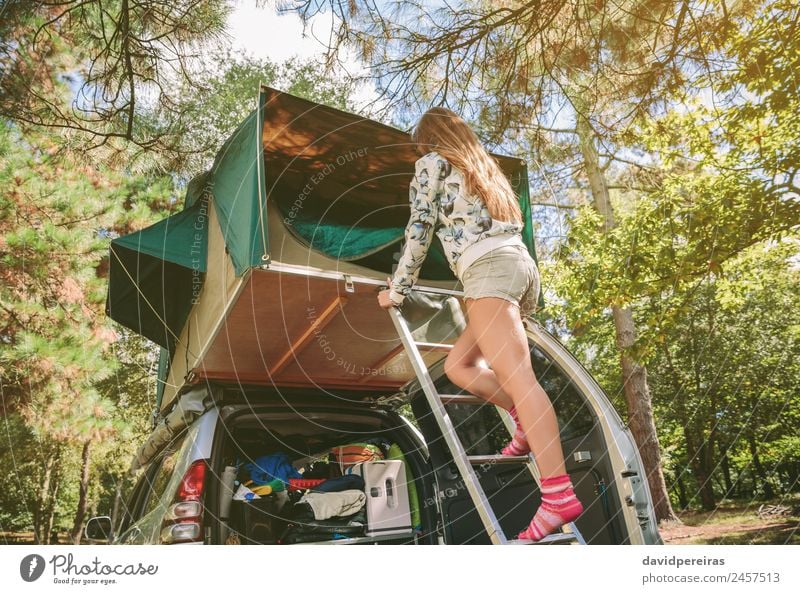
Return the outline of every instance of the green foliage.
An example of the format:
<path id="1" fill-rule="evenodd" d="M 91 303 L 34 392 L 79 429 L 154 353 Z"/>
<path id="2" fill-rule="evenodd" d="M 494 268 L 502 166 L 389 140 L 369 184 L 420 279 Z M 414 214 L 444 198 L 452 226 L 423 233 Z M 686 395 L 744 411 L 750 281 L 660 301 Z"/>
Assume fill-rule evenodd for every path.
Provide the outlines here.
<path id="1" fill-rule="evenodd" d="M 727 487 L 718 475 L 723 494 L 730 496 L 765 496 L 764 483 L 770 481 L 775 493 L 794 488 L 800 467 L 796 436 L 800 431 L 800 398 L 796 389 L 800 371 L 800 306 L 798 256 L 800 252 L 800 235 L 795 234 L 780 241 L 759 242 L 725 261 L 725 276 L 710 272 L 692 281 L 682 281 L 635 301 L 638 333 L 637 353 L 647 365 L 649 385 L 663 453 L 667 485 L 677 489 L 677 480 L 692 482 L 693 464 L 702 462 L 709 474 L 721 474 L 719 456 L 728 453 L 733 484 Z M 566 319 L 573 330 L 569 348 L 582 358 L 618 407 L 625 404 L 620 401 L 619 354 L 614 347 L 613 324 L 597 295 L 618 281 L 602 278 L 609 271 L 592 253 L 609 253 L 603 246 L 594 246 L 586 237 L 586 243 L 572 244 L 575 250 L 588 254 L 588 258 L 566 257 L 543 270 L 554 278 L 554 290 L 564 298 L 551 315 Z M 702 445 L 713 451 L 705 462 L 693 449 Z M 573 239 L 585 229 L 581 220 L 575 225 Z M 695 484 L 687 491 L 697 494 L 700 484 Z M 585 290 L 587 286 L 601 287 L 593 292 Z"/>
<path id="2" fill-rule="evenodd" d="M 117 336 L 103 313 L 106 291 L 105 269 L 111 230 L 141 226 L 163 216 L 159 209 L 170 202 L 171 185 L 154 179 L 150 184 L 107 169 L 90 165 L 57 148 L 55 138 L 29 133 L 23 136 L 16 128 L 6 127 L 2 131 L 0 170 L 0 320 L 0 376 L 6 425 L 15 427 L 18 436 L 13 441 L 4 434 L 4 446 L 20 472 L 10 472 L 0 477 L 0 491 L 23 499 L 8 502 L 6 521 L 15 524 L 27 517 L 45 542 L 50 513 L 56 528 L 68 527 L 76 505 L 81 449 L 84 443 L 120 440 L 130 432 L 130 411 L 119 408 L 118 393 L 97 386 L 112 380 L 120 366 L 111 350 Z"/>
<path id="3" fill-rule="evenodd" d="M 220 146 L 256 106 L 259 86 L 264 84 L 307 99 L 345 110 L 352 108 L 351 96 L 354 89 L 353 82 L 326 75 L 321 64 L 314 61 L 304 61 L 295 57 L 281 63 L 233 55 L 229 50 L 214 55 L 206 72 L 196 83 L 200 88 L 200 93 L 187 86 L 181 94 L 180 107 L 182 115 L 192 121 L 192 130 L 182 139 L 185 149 L 180 153 L 193 156 L 173 162 L 170 169 L 181 172 L 198 173 L 210 167 Z"/>
<path id="4" fill-rule="evenodd" d="M 35 439 L 20 416 L 15 414 L 3 416 L 2 426 L 4 438 L 0 443 L 0 530 L 29 530 L 33 523 L 33 511 L 32 506 L 39 483 L 38 481 L 40 470 L 36 456 Z"/>
<path id="5" fill-rule="evenodd" d="M 589 207 L 580 207 L 570 221 L 567 241 L 560 246 L 552 270 L 554 289 L 563 300 L 556 313 L 574 333 L 574 350 L 586 356 L 592 370 L 612 395 L 619 393 L 609 305 L 633 305 L 639 334 L 633 354 L 646 365 L 668 482 L 679 503 L 690 506 L 704 483 L 726 496 L 763 497 L 795 487 L 800 468 L 794 437 L 800 427 L 797 412 L 798 294 L 800 195 L 794 181 L 800 144 L 795 74 L 788 66 L 795 63 L 800 42 L 796 27 L 797 7 L 787 2 L 765 3 L 759 17 L 731 27 L 723 49 L 729 62 L 724 74 L 714 73 L 698 79 L 699 89 L 715 93 L 716 103 L 689 98 L 655 119 L 640 118 L 623 136 L 631 148 L 649 155 L 655 165 L 645 172 L 635 169 L 617 175 L 638 177 L 649 190 L 620 192 L 614 198 L 617 227 L 602 233 L 599 216 Z"/>
<path id="6" fill-rule="evenodd" d="M 0 117 L 26 127 L 50 127 L 72 135 L 71 141 L 84 147 L 100 147 L 107 157 L 115 156 L 121 166 L 143 151 L 179 152 L 190 121 L 184 118 L 176 90 L 194 83 L 197 59 L 202 53 L 220 45 L 226 20 L 232 6 L 227 0 L 103 0 L 66 1 L 57 3 L 47 0 L 10 0 L 2 6 L 3 17 L 0 23 Z"/>

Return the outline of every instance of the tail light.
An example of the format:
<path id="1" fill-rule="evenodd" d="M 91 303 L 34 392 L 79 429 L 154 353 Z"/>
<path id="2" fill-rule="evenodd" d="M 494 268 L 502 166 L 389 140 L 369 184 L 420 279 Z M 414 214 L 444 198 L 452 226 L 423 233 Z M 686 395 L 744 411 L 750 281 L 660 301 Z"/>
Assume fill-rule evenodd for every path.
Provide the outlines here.
<path id="1" fill-rule="evenodd" d="M 162 524 L 161 539 L 162 544 L 171 544 L 183 542 L 197 542 L 203 540 L 203 512 L 202 497 L 206 481 L 208 466 L 206 460 L 197 460 L 190 465 L 179 484 L 175 497 L 168 508 Z"/>

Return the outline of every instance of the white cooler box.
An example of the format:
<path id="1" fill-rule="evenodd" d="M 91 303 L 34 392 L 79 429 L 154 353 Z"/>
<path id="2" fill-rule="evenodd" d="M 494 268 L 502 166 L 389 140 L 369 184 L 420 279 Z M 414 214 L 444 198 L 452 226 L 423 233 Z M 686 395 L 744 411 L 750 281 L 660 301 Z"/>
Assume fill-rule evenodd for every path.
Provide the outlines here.
<path id="1" fill-rule="evenodd" d="M 385 460 L 360 463 L 352 467 L 351 473 L 361 475 L 365 483 L 367 519 L 368 524 L 366 534 L 372 536 L 390 534 L 407 533 L 412 531 L 409 499 L 404 464 L 402 460 Z"/>

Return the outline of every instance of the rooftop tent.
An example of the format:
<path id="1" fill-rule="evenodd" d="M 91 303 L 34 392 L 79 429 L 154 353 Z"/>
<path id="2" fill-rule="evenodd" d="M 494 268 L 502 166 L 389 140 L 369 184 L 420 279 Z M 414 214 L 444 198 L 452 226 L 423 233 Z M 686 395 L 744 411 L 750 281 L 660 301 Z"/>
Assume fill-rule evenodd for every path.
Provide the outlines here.
<path id="1" fill-rule="evenodd" d="M 400 252 L 409 212 L 408 187 L 417 157 L 405 132 L 367 119 L 262 86 L 258 106 L 222 146 L 211 169 L 190 182 L 183 210 L 145 229 L 112 241 L 107 315 L 164 347 L 158 371 L 164 411 L 182 390 L 204 378 L 288 387 L 351 387 L 361 391 L 394 390 L 412 376 L 388 316 L 376 305 L 375 290 L 391 275 Z M 451 295 L 459 290 L 436 237 L 420 274 L 419 285 Z M 494 155 L 516 189 L 526 221 L 523 238 L 534 256 L 526 164 L 520 159 Z M 315 333 L 324 328 L 326 338 L 347 356 L 347 367 L 333 362 L 321 353 Z M 446 308 L 443 299 L 419 296 L 425 304 L 418 320 Z M 381 372 L 354 379 L 351 370 L 359 367 Z M 440 316 L 439 329 L 451 328 L 450 322 Z"/>
<path id="2" fill-rule="evenodd" d="M 206 264 L 205 245 L 207 233 L 203 192 L 209 189 L 236 275 L 270 261 L 270 251 L 281 250 L 281 237 L 268 237 L 271 225 L 267 225 L 266 195 L 271 199 L 283 224 L 276 233 L 288 233 L 311 251 L 389 275 L 399 255 L 408 214 L 408 182 L 417 158 L 407 133 L 387 125 L 262 86 L 258 106 L 222 146 L 210 171 L 194 178 L 189 185 L 183 211 L 138 232 L 113 240 L 107 315 L 171 351 L 191 307 L 192 296 L 201 288 Z M 535 259 L 526 162 L 515 158 L 494 154 L 516 190 L 525 219 L 523 237 Z M 454 279 L 437 236 L 419 274 L 421 282 Z M 305 254 L 294 263 L 307 264 L 309 254 Z"/>

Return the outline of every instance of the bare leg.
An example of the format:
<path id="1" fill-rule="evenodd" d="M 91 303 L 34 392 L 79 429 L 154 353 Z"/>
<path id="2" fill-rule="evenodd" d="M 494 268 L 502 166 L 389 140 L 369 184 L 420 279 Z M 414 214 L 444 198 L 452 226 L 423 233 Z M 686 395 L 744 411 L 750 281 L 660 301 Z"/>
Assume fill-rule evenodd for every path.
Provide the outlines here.
<path id="1" fill-rule="evenodd" d="M 556 416 L 548 396 L 536 378 L 530 360 L 530 354 L 519 310 L 514 303 L 498 297 L 484 297 L 467 300 L 468 320 L 468 330 L 494 372 L 496 379 L 504 392 L 511 398 L 542 477 L 566 474 L 565 463 Z"/>
<path id="2" fill-rule="evenodd" d="M 447 376 L 454 384 L 470 393 L 507 410 L 512 409 L 513 401 L 502 389 L 493 370 L 477 365 L 483 357 L 473 334 L 468 326 L 458 339 L 446 359 L 444 368 Z"/>

